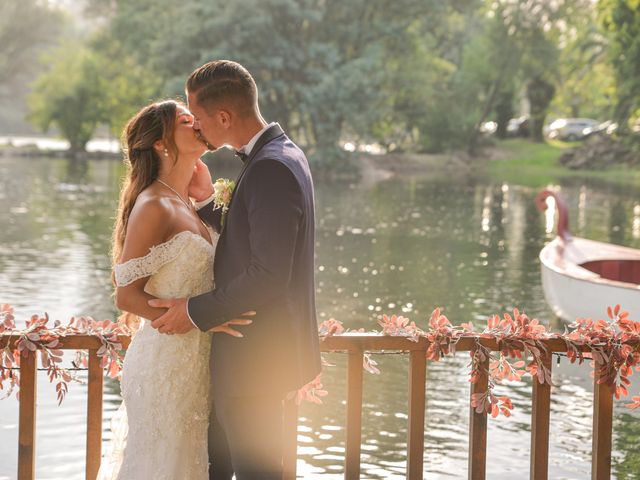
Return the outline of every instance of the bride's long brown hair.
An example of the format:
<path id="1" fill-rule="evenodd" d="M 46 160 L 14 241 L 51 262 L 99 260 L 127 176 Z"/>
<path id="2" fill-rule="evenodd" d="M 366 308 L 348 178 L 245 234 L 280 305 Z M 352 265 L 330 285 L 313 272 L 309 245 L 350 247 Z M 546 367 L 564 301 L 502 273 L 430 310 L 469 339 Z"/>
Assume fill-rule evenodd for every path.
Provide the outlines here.
<path id="1" fill-rule="evenodd" d="M 127 171 L 121 191 L 112 242 L 112 261 L 114 265 L 120 261 L 129 218 L 138 195 L 156 180 L 159 174 L 161 161 L 160 156 L 153 146 L 157 141 L 162 140 L 169 151 L 176 157 L 177 148 L 174 141 L 174 129 L 177 107 L 182 104 L 172 99 L 147 105 L 128 121 L 123 133 L 123 141 L 124 161 L 127 167 Z"/>
<path id="2" fill-rule="evenodd" d="M 153 145 L 161 139 L 169 152 L 177 160 L 177 149 L 174 139 L 174 130 L 177 108 L 182 103 L 172 100 L 167 100 L 147 105 L 128 121 L 123 133 L 122 140 L 124 155 L 124 160 L 127 171 L 121 191 L 112 241 L 112 262 L 114 266 L 119 262 L 121 257 L 130 215 L 138 196 L 157 179 L 160 171 L 161 159 Z M 138 316 L 125 312 L 119 319 L 119 323 L 127 325 L 134 333 L 139 324 Z M 112 272 L 112 280 L 115 286 L 115 276 Z"/>

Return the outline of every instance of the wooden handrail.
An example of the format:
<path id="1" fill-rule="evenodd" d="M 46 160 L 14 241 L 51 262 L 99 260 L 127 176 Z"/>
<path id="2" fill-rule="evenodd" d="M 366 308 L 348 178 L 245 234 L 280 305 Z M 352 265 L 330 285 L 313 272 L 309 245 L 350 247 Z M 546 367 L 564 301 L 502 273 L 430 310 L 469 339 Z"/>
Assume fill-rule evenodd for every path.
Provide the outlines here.
<path id="1" fill-rule="evenodd" d="M 362 423 L 362 365 L 364 352 L 397 351 L 406 352 L 410 355 L 408 404 L 407 479 L 423 480 L 425 402 L 427 362 L 425 358 L 429 343 L 423 336 L 416 342 L 400 337 L 358 333 L 328 337 L 321 340 L 321 351 L 326 352 L 344 352 L 348 353 L 347 376 L 347 403 L 345 477 L 350 480 L 360 478 L 361 427 Z M 101 455 L 103 373 L 97 351 L 102 346 L 98 338 L 88 335 L 75 335 L 61 338 L 59 349 L 89 350 L 89 369 L 87 413 L 86 479 L 95 479 L 100 465 Z M 22 480 L 33 480 L 35 469 L 36 357 L 31 355 L 21 360 L 18 478 Z M 610 479 L 613 406 L 613 390 L 605 384 L 598 384 L 597 374 L 594 382 L 592 480 Z M 535 480 L 548 480 L 549 426 L 551 391 L 548 384 L 539 384 L 534 378 L 532 395 L 531 458 L 530 479 Z M 468 479 L 482 480 L 486 478 L 487 413 L 478 413 L 470 407 Z M 285 425 L 284 480 L 296 479 L 297 408 L 293 401 L 286 401 L 285 406 Z M 566 344 L 557 338 L 540 341 L 546 348 L 545 364 L 551 369 L 551 353 L 567 351 Z M 461 338 L 456 345 L 456 351 L 470 351 L 477 341 L 472 338 Z M 482 374 L 478 381 L 471 385 L 470 394 L 486 391 L 488 378 Z M 20 336 L 0 334 L 0 347 L 13 346 Z M 491 350 L 496 351 L 501 348 L 495 340 L 482 338 L 480 342 Z M 125 350 L 130 342 L 129 336 L 118 336 Z M 590 351 L 586 345 L 581 351 Z"/>
<path id="2" fill-rule="evenodd" d="M 56 349 L 90 350 L 97 350 L 103 345 L 96 336 L 88 335 L 70 335 L 72 336 L 61 337 L 59 338 L 60 342 L 56 347 Z M 0 350 L 8 346 L 14 349 L 15 344 L 21 337 L 18 335 L 0 334 Z M 122 344 L 123 349 L 127 349 L 131 341 L 131 337 L 127 335 L 118 335 L 118 342 Z"/>

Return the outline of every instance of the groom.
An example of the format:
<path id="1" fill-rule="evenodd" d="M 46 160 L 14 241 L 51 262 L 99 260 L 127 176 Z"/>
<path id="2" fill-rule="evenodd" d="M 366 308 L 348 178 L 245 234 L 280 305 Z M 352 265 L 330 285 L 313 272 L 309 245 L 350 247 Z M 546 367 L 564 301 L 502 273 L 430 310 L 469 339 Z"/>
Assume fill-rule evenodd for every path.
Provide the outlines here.
<path id="1" fill-rule="evenodd" d="M 256 312 L 251 326 L 245 328 L 241 341 L 229 335 L 213 335 L 211 361 L 212 406 L 209 435 L 210 479 L 231 479 L 234 472 L 237 480 L 282 478 L 283 399 L 287 392 L 296 390 L 313 379 L 321 371 L 315 307 L 314 264 L 314 191 L 308 163 L 304 154 L 285 134 L 277 123 L 267 124 L 259 112 L 257 87 L 250 73 L 238 63 L 222 60 L 207 63 L 193 72 L 186 82 L 188 105 L 196 120 L 194 127 L 212 150 L 226 144 L 235 147 L 244 164 L 223 223 L 220 209 L 213 209 L 213 188 L 208 170 L 202 162 L 198 162 L 189 193 L 197 201 L 198 215 L 220 233 L 214 264 L 215 291 L 187 299 L 149 301 L 155 306 L 169 309 L 151 324 L 162 333 L 184 333 L 196 327 L 204 332 L 250 311 Z"/>

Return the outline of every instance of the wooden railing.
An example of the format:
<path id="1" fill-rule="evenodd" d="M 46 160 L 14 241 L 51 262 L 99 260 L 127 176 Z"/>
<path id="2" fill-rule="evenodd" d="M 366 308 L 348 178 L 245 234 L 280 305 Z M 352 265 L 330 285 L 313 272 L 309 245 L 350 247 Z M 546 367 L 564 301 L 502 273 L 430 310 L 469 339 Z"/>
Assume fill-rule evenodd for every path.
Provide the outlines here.
<path id="1" fill-rule="evenodd" d="M 395 351 L 407 352 L 410 357 L 408 377 L 407 479 L 421 480 L 423 476 L 424 434 L 426 387 L 426 351 L 429 345 L 423 336 L 417 343 L 406 338 L 367 334 L 348 334 L 325 338 L 320 344 L 323 352 L 339 351 L 348 353 L 347 370 L 347 404 L 345 478 L 349 480 L 360 478 L 360 470 L 363 363 L 364 352 Z M 613 390 L 606 384 L 599 384 L 597 375 L 594 384 L 592 470 L 592 480 L 610 479 L 613 403 Z M 551 390 L 549 385 L 532 381 L 530 479 L 535 480 L 548 480 L 549 430 Z M 478 413 L 471 406 L 471 394 L 486 391 L 488 378 L 482 375 L 470 388 L 469 407 L 470 415 L 469 430 L 468 479 L 473 480 L 484 480 L 486 476 L 487 413 Z M 563 340 L 543 340 L 547 351 L 544 358 L 547 368 L 552 368 L 552 354 L 566 352 L 566 346 Z M 287 480 L 295 478 L 295 443 L 289 441 L 285 458 L 285 472 L 288 472 Z M 457 352 L 469 351 L 473 348 L 475 340 L 471 338 L 461 338 L 456 347 Z M 497 352 L 500 346 L 492 339 L 481 339 L 482 344 L 492 350 Z M 295 431 L 295 416 L 290 413 L 286 416 L 290 422 L 285 428 L 287 432 Z"/>
<path id="2" fill-rule="evenodd" d="M 423 476 L 424 434 L 427 362 L 424 357 L 429 343 L 422 337 L 417 343 L 404 338 L 367 334 L 347 334 L 326 338 L 320 343 L 324 352 L 337 351 L 348 353 L 345 478 L 349 480 L 360 478 L 363 360 L 364 352 L 395 351 L 406 352 L 410 357 L 408 399 L 407 479 L 421 480 Z M 95 337 L 79 335 L 65 338 L 59 349 L 89 350 L 87 420 L 86 479 L 95 479 L 101 461 L 103 373 L 96 353 L 101 344 Z M 34 355 L 21 361 L 18 479 L 22 480 L 33 479 L 35 468 L 36 364 Z M 597 376 L 594 380 L 592 480 L 610 479 L 613 402 L 613 390 L 605 384 L 599 384 Z M 546 480 L 548 476 L 549 430 L 551 391 L 549 385 L 533 381 L 532 393 L 530 479 Z M 468 479 L 473 480 L 486 479 L 487 414 L 476 412 L 470 405 L 469 456 Z M 284 454 L 285 480 L 296 478 L 297 424 L 297 408 L 292 401 L 285 404 L 285 450 Z M 546 340 L 545 362 L 548 367 L 552 367 L 551 357 L 553 352 L 566 352 L 566 346 L 562 340 Z M 470 386 L 470 394 L 487 390 L 486 375 Z M 473 346 L 474 339 L 464 338 L 458 342 L 457 351 L 469 351 Z M 17 340 L 16 336 L 0 335 L 0 348 Z M 482 344 L 494 351 L 499 350 L 497 342 L 483 338 Z M 127 348 L 129 337 L 121 337 L 122 345 Z"/>
<path id="3" fill-rule="evenodd" d="M 103 389 L 103 372 L 97 352 L 102 345 L 98 339 L 92 336 L 84 335 L 75 335 L 62 338 L 60 344 L 55 348 L 66 350 L 88 350 L 88 388 L 87 411 L 86 456 L 85 478 L 93 480 L 97 476 L 101 460 Z M 35 460 L 37 373 L 36 355 L 21 358 L 20 369 L 19 433 L 18 462 L 18 480 L 31 480 L 35 478 Z M 0 335 L 0 350 L 8 345 L 12 347 L 19 339 L 19 336 L 11 335 Z M 122 343 L 124 348 L 128 347 L 131 339 L 127 336 L 120 336 L 119 339 Z"/>

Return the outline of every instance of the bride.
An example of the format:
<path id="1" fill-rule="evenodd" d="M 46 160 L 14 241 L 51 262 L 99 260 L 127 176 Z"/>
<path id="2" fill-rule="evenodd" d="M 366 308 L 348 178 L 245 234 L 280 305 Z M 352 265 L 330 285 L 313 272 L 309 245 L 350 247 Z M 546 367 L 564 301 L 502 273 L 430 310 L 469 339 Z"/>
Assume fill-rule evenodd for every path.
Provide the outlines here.
<path id="1" fill-rule="evenodd" d="M 209 412 L 209 352 L 212 334 L 221 333 L 243 337 L 233 326 L 250 324 L 251 320 L 237 319 L 204 333 L 197 329 L 183 335 L 164 335 L 150 327 L 150 321 L 164 313 L 165 309 L 149 307 L 147 301 L 152 298 L 185 298 L 213 290 L 213 261 L 218 235 L 200 220 L 188 196 L 189 184 L 195 167 L 202 167 L 199 157 L 207 150 L 193 128 L 194 118 L 182 103 L 170 100 L 152 104 L 144 108 L 130 120 L 125 129 L 128 172 L 121 194 L 113 241 L 114 280 L 116 287 L 116 302 L 130 326 L 140 324 L 125 357 L 121 385 L 123 401 L 112 422 L 113 436 L 112 451 L 101 467 L 98 479 L 208 479 L 207 435 Z"/>

